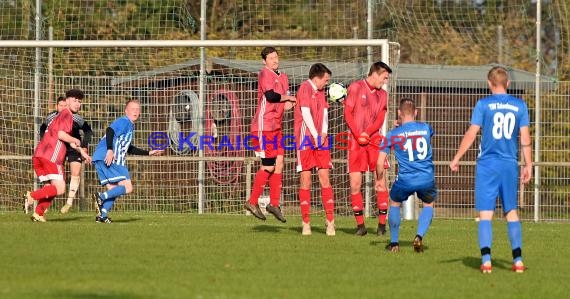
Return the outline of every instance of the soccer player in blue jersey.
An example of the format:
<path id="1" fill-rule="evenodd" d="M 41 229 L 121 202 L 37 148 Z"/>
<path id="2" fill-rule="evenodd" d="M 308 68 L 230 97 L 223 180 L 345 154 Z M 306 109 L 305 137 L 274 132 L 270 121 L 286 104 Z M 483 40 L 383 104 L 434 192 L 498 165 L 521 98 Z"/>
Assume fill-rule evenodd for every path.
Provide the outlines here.
<path id="1" fill-rule="evenodd" d="M 101 185 L 107 188 L 107 192 L 97 193 L 93 194 L 97 209 L 97 213 L 96 222 L 105 223 L 111 223 L 111 219 L 107 215 L 113 206 L 116 199 L 120 196 L 131 193 L 133 189 L 128 169 L 126 165 L 126 157 L 127 153 L 137 155 L 147 155 L 154 156 L 163 154 L 163 150 L 153 150 L 149 151 L 138 148 L 131 144 L 133 139 L 135 121 L 139 118 L 141 112 L 140 103 L 137 99 L 131 99 L 126 103 L 125 116 L 119 118 L 112 122 L 110 126 L 106 129 L 106 134 L 99 142 L 93 155 L 93 163 L 96 169 Z"/>
<path id="2" fill-rule="evenodd" d="M 390 206 L 388 219 L 391 241 L 386 249 L 393 252 L 400 251 L 399 243 L 400 209 L 402 202 L 406 201 L 410 195 L 416 194 L 423 203 L 423 208 L 419 216 L 417 233 L 413 241 L 413 247 L 416 252 L 423 252 L 423 239 L 429 228 L 433 216 L 434 202 L 437 197 L 437 190 L 434 173 L 434 165 L 432 159 L 431 139 L 433 135 L 433 130 L 429 124 L 415 121 L 417 113 L 415 102 L 407 97 L 400 100 L 398 112 L 400 125 L 390 131 L 381 145 L 381 149 L 377 163 L 376 192 L 386 191 L 384 184 L 378 183 L 384 174 L 384 164 L 388 154 L 393 150 L 398 164 L 398 174 L 390 192 Z"/>
<path id="3" fill-rule="evenodd" d="M 482 264 L 480 268 L 483 273 L 491 273 L 492 269 L 491 257 L 492 229 L 491 223 L 496 205 L 496 198 L 500 198 L 504 214 L 507 220 L 508 234 L 511 244 L 513 260 L 512 270 L 516 272 L 524 272 L 525 268 L 522 259 L 522 234 L 521 225 L 517 211 L 517 197 L 519 173 L 518 168 L 518 154 L 519 132 L 522 151 L 525 164 L 520 177 L 522 183 L 528 183 L 532 176 L 531 140 L 529 129 L 529 119 L 527 106 L 523 100 L 507 94 L 509 79 L 507 70 L 502 67 L 493 67 L 488 73 L 488 85 L 493 95 L 481 99 L 477 102 L 472 114 L 471 124 L 464 137 L 454 158 L 450 164 L 451 171 L 459 171 L 459 161 L 475 140 L 480 128 L 482 132 L 480 151 L 476 165 L 475 190 L 475 207 L 479 212 L 478 238 L 482 259 Z"/>

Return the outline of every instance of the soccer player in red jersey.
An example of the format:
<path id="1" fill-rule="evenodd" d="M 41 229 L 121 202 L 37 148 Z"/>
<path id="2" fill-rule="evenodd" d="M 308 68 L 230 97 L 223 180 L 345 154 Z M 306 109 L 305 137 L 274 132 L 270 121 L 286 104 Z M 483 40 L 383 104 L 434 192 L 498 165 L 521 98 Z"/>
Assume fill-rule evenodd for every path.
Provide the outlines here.
<path id="1" fill-rule="evenodd" d="M 362 236 L 367 234 L 363 214 L 364 205 L 361 191 L 362 179 L 362 173 L 368 171 L 374 172 L 379 153 L 379 147 L 369 144 L 372 142 L 378 146 L 381 137 L 379 131 L 383 124 L 387 110 L 387 92 L 381 88 L 387 83 L 392 70 L 385 62 L 378 61 L 371 65 L 367 78 L 351 83 L 348 89 L 348 94 L 344 103 L 344 117 L 349 129 L 350 146 L 348 150 L 348 167 L 352 208 L 356 219 L 357 225 L 356 235 Z M 377 196 L 377 203 L 379 218 L 377 234 L 382 236 L 386 231 L 386 221 L 388 205 L 388 191 L 378 191 Z M 384 179 L 384 186 L 387 184 Z"/>
<path id="2" fill-rule="evenodd" d="M 277 50 L 272 47 L 266 47 L 261 52 L 261 57 L 265 66 L 260 70 L 258 77 L 258 104 L 251 128 L 253 143 L 257 156 L 261 158 L 262 165 L 255 176 L 250 197 L 244 206 L 256 217 L 262 220 L 266 219 L 259 207 L 258 200 L 268 182 L 270 191 L 270 202 L 267 207 L 267 211 L 271 213 L 282 222 L 287 222 L 280 210 L 280 198 L 282 186 L 282 173 L 284 162 L 284 150 L 282 146 L 282 119 L 284 111 L 292 108 L 296 100 L 294 96 L 290 96 L 288 76 L 279 70 L 279 59 Z"/>
<path id="3" fill-rule="evenodd" d="M 311 235 L 310 217 L 311 173 L 313 169 L 317 170 L 321 188 L 322 203 L 326 213 L 326 235 L 335 236 L 334 219 L 334 199 L 329 177 L 329 171 L 332 167 L 330 148 L 327 136 L 328 128 L 328 104 L 325 98 L 324 90 L 333 72 L 320 62 L 312 65 L 309 71 L 309 79 L 301 83 L 296 95 L 297 101 L 294 125 L 297 154 L 297 170 L 300 174 L 299 196 L 302 219 L 302 235 Z"/>
<path id="4" fill-rule="evenodd" d="M 54 198 L 65 193 L 65 184 L 63 168 L 63 164 L 66 154 L 66 147 L 64 143 L 69 143 L 73 149 L 78 150 L 89 164 L 92 158 L 81 148 L 81 141 L 71 136 L 73 125 L 73 114 L 79 111 L 84 94 L 81 90 L 75 89 L 71 89 L 66 92 L 66 97 L 67 107 L 60 112 L 47 127 L 44 134 L 33 155 L 32 160 L 34 170 L 40 181 L 45 183 L 43 187 L 32 192 L 26 191 L 24 207 L 26 212 L 36 199 L 39 202 L 31 218 L 35 222 L 46 222 L 44 214 Z"/>
<path id="5" fill-rule="evenodd" d="M 61 208 L 60 212 L 64 214 L 68 212 L 72 206 L 76 194 L 80 185 L 83 159 L 80 153 L 70 147 L 69 143 L 66 143 L 66 159 L 69 165 L 71 178 L 70 179 L 68 197 L 65 205 Z M 91 128 L 84 118 L 77 113 L 73 113 L 73 119 L 74 121 L 71 136 L 80 140 L 82 144 L 81 147 L 88 153 L 87 149 L 92 137 L 93 133 Z M 48 126 L 58 113 L 67 107 L 67 102 L 65 97 L 61 96 L 57 100 L 56 110 L 47 115 L 45 120 L 40 129 L 40 138 L 42 138 Z"/>

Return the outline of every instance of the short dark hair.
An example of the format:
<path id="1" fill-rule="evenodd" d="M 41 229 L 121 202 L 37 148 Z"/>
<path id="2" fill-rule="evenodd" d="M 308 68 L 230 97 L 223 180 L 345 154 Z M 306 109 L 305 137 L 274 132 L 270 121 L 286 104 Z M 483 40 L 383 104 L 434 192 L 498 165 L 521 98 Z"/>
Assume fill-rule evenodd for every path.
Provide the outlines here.
<path id="1" fill-rule="evenodd" d="M 69 89 L 71 90 L 66 91 L 65 96 L 67 98 L 73 97 L 77 99 L 82 100 L 84 97 L 84 92 L 79 89 Z"/>
<path id="2" fill-rule="evenodd" d="M 327 73 L 330 75 L 332 75 L 332 74 L 331 70 L 321 63 L 315 63 L 310 67 L 309 74 L 309 78 L 312 79 L 316 77 L 321 78 Z"/>
<path id="3" fill-rule="evenodd" d="M 385 63 L 381 61 L 377 61 L 371 65 L 368 75 L 369 76 L 376 72 L 379 73 L 381 73 L 385 71 L 389 73 L 390 74 L 392 73 L 392 69 Z"/>
<path id="4" fill-rule="evenodd" d="M 58 103 L 66 100 L 66 97 L 62 96 L 59 96 L 56 101 L 56 103 Z"/>
<path id="5" fill-rule="evenodd" d="M 277 51 L 274 47 L 265 47 L 261 52 L 261 58 L 264 60 L 266 60 L 267 56 L 268 55 L 274 52 L 278 52 Z"/>

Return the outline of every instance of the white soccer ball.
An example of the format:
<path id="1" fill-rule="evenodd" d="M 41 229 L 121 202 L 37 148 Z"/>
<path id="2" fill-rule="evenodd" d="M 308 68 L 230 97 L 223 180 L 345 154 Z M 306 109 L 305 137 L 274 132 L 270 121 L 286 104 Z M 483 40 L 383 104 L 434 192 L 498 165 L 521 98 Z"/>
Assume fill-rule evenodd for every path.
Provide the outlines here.
<path id="1" fill-rule="evenodd" d="M 263 195 L 259 197 L 258 204 L 263 214 L 267 215 L 268 213 L 266 209 L 267 205 L 270 203 L 270 199 L 269 196 L 265 195 Z"/>
<path id="2" fill-rule="evenodd" d="M 189 111 L 191 107 L 188 103 L 184 108 L 185 108 L 186 111 Z"/>
<path id="3" fill-rule="evenodd" d="M 327 91 L 328 91 L 328 97 L 329 101 L 334 103 L 338 102 L 342 102 L 347 95 L 347 89 L 342 83 L 336 82 L 329 84 Z"/>

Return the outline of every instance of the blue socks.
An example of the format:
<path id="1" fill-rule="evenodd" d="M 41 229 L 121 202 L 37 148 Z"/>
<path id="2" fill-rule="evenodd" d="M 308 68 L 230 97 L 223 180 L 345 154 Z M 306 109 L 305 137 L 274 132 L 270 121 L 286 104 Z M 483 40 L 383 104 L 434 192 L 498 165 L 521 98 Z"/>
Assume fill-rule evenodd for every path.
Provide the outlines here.
<path id="1" fill-rule="evenodd" d="M 117 198 L 108 198 L 103 202 L 101 210 L 101 216 L 102 218 L 106 218 L 108 213 L 111 209 L 113 206 L 116 199 Z"/>
<path id="2" fill-rule="evenodd" d="M 511 245 L 511 247 L 513 251 L 513 263 L 515 263 L 522 260 L 520 253 L 522 245 L 521 225 L 520 221 L 515 221 L 513 222 L 507 222 L 508 227 L 508 235 Z M 518 254 L 515 255 L 515 250 L 516 252 L 518 248 Z"/>
<path id="3" fill-rule="evenodd" d="M 480 220 L 478 230 L 479 246 L 482 250 L 482 263 L 490 262 L 491 259 L 490 250 L 492 242 L 492 228 L 491 221 L 489 220 Z M 485 252 L 486 253 L 483 253 L 483 249 L 485 249 L 486 247 L 489 251 L 489 253 Z"/>
<path id="4" fill-rule="evenodd" d="M 490 220 L 481 220 L 479 223 L 479 230 L 478 234 L 479 238 L 479 245 L 481 249 L 482 255 L 482 264 L 491 260 L 490 250 L 492 243 L 492 226 Z M 522 260 L 521 253 L 522 242 L 521 225 L 520 221 L 515 221 L 511 222 L 507 222 L 508 235 L 511 245 L 513 252 L 513 263 L 515 263 Z"/>
<path id="5" fill-rule="evenodd" d="M 107 217 L 107 213 L 110 211 L 113 206 L 115 201 L 118 197 L 126 194 L 126 190 L 125 186 L 119 185 L 105 192 L 99 193 L 99 196 L 103 202 L 101 210 L 101 215 L 102 219 Z"/>
<path id="6" fill-rule="evenodd" d="M 400 207 L 398 207 L 390 206 L 389 211 L 389 215 L 388 219 L 390 232 L 391 242 L 394 243 L 398 243 L 399 241 L 399 229 L 401 220 L 400 217 Z"/>
<path id="7" fill-rule="evenodd" d="M 104 201 L 105 201 L 111 198 L 116 198 L 118 197 L 126 194 L 126 190 L 125 186 L 119 185 L 105 192 L 101 193 L 99 193 L 100 198 Z"/>
<path id="8" fill-rule="evenodd" d="M 399 230 L 401 221 L 400 216 L 400 207 L 390 206 L 388 220 L 390 228 L 391 243 L 399 243 Z M 432 207 L 424 207 L 419 217 L 417 234 L 423 238 L 429 228 L 432 221 L 434 208 Z"/>
<path id="9" fill-rule="evenodd" d="M 418 220 L 418 227 L 417 234 L 421 237 L 423 238 L 429 228 L 430 225 L 433 217 L 433 207 L 429 206 L 425 206 L 427 207 L 423 207 Z"/>

